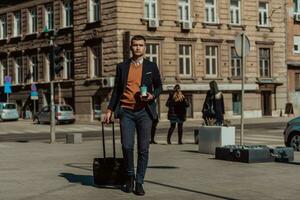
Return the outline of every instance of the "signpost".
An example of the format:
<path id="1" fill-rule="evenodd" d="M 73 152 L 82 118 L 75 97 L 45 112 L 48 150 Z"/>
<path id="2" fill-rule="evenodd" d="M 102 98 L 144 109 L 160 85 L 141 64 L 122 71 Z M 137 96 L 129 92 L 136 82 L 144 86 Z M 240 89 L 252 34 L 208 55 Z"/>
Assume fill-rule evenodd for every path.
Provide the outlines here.
<path id="1" fill-rule="evenodd" d="M 11 78 L 12 80 L 11 76 L 5 76 L 4 89 L 4 93 L 7 94 L 7 104 L 9 101 L 9 94 L 12 93 L 11 86 Z"/>
<path id="2" fill-rule="evenodd" d="M 244 129 L 244 91 L 245 75 L 246 61 L 245 57 L 249 54 L 250 50 L 250 42 L 248 38 L 245 34 L 246 33 L 240 33 L 235 39 L 235 49 L 237 53 L 241 58 L 242 62 L 242 78 L 241 97 L 241 122 L 240 141 L 240 145 L 244 144 L 243 143 Z"/>
<path id="3" fill-rule="evenodd" d="M 38 93 L 37 88 L 35 84 L 32 84 L 31 87 L 31 100 L 33 100 L 34 110 L 34 115 L 36 112 L 36 100 L 38 100 Z"/>

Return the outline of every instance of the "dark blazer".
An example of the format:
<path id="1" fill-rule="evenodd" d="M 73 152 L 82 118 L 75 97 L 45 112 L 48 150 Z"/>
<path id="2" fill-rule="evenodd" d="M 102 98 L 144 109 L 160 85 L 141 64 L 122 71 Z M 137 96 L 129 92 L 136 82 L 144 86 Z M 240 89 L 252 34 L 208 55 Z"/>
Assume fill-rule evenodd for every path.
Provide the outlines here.
<path id="1" fill-rule="evenodd" d="M 186 119 L 186 115 L 187 107 L 189 107 L 189 103 L 185 97 L 182 101 L 175 102 L 175 100 L 173 98 L 173 94 L 172 92 L 169 96 L 168 101 L 167 99 L 166 106 L 169 108 L 168 113 L 168 118 L 169 120 L 173 120 L 177 119 L 181 121 L 185 121 Z"/>
<path id="2" fill-rule="evenodd" d="M 153 100 L 148 102 L 146 106 L 147 111 L 153 119 L 157 119 L 158 117 L 156 109 L 156 103 L 154 99 L 158 97 L 162 91 L 162 84 L 159 71 L 156 63 L 150 61 L 144 58 L 143 61 L 142 77 L 141 81 L 141 85 L 146 85 L 148 89 L 148 92 L 154 96 Z M 111 98 L 110 100 L 108 108 L 109 109 L 115 112 L 115 118 L 119 118 L 120 101 L 121 97 L 124 92 L 126 88 L 131 60 L 130 59 L 118 64 L 117 65 L 116 69 L 115 84 Z"/>
<path id="3" fill-rule="evenodd" d="M 218 98 L 217 100 L 214 93 L 213 93 L 209 90 L 206 95 L 205 101 L 204 102 L 202 111 L 204 119 L 205 117 L 222 118 L 225 113 L 224 102 L 223 95 L 221 92 L 219 100 Z M 214 116 L 205 116 L 208 109 L 208 107 L 212 107 L 214 112 Z"/>

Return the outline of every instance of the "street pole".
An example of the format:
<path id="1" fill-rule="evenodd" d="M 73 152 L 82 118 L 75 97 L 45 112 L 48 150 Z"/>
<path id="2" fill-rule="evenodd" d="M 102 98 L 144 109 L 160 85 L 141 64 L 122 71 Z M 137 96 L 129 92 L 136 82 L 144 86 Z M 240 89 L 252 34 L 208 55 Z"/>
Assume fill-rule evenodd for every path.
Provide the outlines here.
<path id="1" fill-rule="evenodd" d="M 51 78 L 50 85 L 50 91 L 51 95 L 50 99 L 51 109 L 51 117 L 50 132 L 50 136 L 51 138 L 50 143 L 55 143 L 55 114 L 54 97 L 54 63 L 54 55 L 50 56 L 51 61 L 50 71 L 51 76 L 49 77 Z M 53 54 L 53 50 L 54 46 L 53 42 L 53 38 L 51 38 L 50 41 L 51 50 L 51 54 Z"/>
<path id="2" fill-rule="evenodd" d="M 54 143 L 55 141 L 55 113 L 54 98 L 54 82 L 52 79 L 50 83 L 51 100 L 51 122 L 50 131 L 51 139 L 50 143 Z"/>
<path id="3" fill-rule="evenodd" d="M 36 100 L 33 100 L 33 107 L 34 105 L 33 111 L 34 116 L 36 112 Z"/>
<path id="4" fill-rule="evenodd" d="M 241 57 L 242 61 L 242 80 L 241 97 L 241 120 L 240 137 L 240 145 L 243 145 L 244 133 L 244 95 L 245 73 L 246 62 L 245 61 L 245 35 L 243 32 L 242 37 L 242 41 L 241 45 L 242 53 Z"/>

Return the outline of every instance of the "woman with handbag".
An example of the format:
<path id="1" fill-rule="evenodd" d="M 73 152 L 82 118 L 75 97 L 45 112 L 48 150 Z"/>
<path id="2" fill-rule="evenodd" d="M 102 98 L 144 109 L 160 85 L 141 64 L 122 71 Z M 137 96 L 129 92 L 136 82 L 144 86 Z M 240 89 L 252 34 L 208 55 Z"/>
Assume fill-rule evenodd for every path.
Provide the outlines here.
<path id="1" fill-rule="evenodd" d="M 214 119 L 216 120 L 215 125 L 220 126 L 223 124 L 224 119 L 223 115 L 225 114 L 224 103 L 223 95 L 221 91 L 219 91 L 216 81 L 212 81 L 209 83 L 210 89 L 207 93 L 203 107 L 202 111 L 203 115 L 202 116 L 204 120 L 206 125 L 209 125 L 209 120 Z"/>
<path id="2" fill-rule="evenodd" d="M 170 126 L 167 137 L 167 143 L 171 145 L 171 137 L 175 128 L 177 122 L 178 130 L 178 144 L 183 144 L 182 142 L 183 128 L 183 124 L 186 119 L 186 109 L 189 105 L 188 101 L 182 93 L 180 87 L 177 83 L 174 87 L 174 91 L 170 94 L 168 99 L 165 105 L 169 108 L 168 113 L 168 118 L 170 121 Z"/>

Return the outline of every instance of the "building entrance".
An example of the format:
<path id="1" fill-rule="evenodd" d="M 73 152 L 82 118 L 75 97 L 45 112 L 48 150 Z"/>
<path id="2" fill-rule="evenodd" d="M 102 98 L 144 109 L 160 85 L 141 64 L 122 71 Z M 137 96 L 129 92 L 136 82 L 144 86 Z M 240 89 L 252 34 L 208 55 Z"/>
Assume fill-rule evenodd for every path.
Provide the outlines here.
<path id="1" fill-rule="evenodd" d="M 272 106 L 271 95 L 271 91 L 264 91 L 261 93 L 262 101 L 262 115 L 264 116 L 268 116 L 272 115 Z"/>

